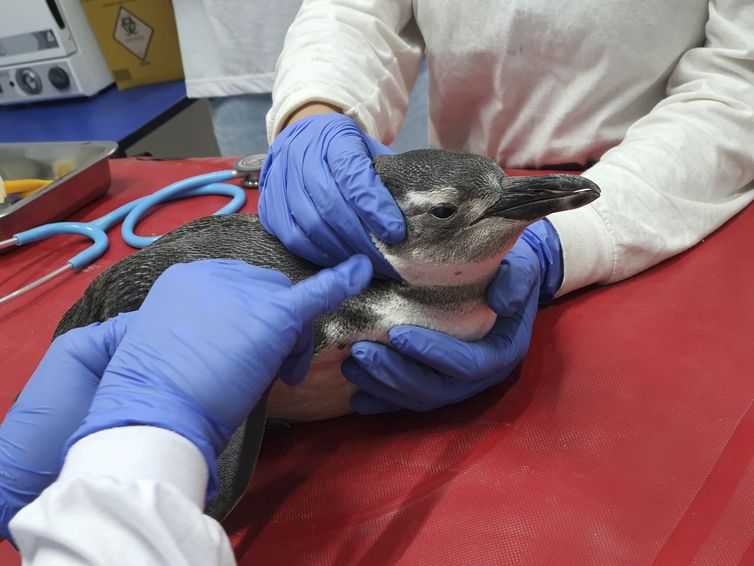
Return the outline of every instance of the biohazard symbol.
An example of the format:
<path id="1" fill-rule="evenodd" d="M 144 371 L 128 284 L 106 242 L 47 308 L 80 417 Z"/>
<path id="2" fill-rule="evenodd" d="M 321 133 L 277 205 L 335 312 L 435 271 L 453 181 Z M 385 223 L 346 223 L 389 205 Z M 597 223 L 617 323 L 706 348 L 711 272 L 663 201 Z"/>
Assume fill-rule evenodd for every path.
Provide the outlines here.
<path id="1" fill-rule="evenodd" d="M 132 54 L 144 62 L 145 60 L 153 34 L 154 29 L 137 16 L 133 14 L 121 7 L 116 17 L 113 21 L 113 38 Z"/>
<path id="2" fill-rule="evenodd" d="M 120 20 L 120 24 L 121 28 L 125 31 L 128 36 L 132 36 L 136 34 L 137 25 L 135 20 L 129 15 L 123 15 Z"/>

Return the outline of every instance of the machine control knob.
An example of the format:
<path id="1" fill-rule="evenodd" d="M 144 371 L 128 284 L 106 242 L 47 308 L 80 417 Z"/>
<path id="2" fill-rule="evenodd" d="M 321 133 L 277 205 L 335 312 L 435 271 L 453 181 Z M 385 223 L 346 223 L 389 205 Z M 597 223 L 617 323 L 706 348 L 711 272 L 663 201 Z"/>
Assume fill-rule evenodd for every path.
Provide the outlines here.
<path id="1" fill-rule="evenodd" d="M 59 90 L 67 89 L 70 85 L 70 78 L 67 72 L 63 68 L 55 66 L 49 69 L 48 74 L 48 78 L 50 82 L 53 86 Z"/>
<path id="2" fill-rule="evenodd" d="M 42 82 L 40 77 L 33 69 L 27 68 L 18 69 L 16 79 L 21 89 L 28 94 L 34 95 L 35 94 L 39 94 L 42 90 Z"/>

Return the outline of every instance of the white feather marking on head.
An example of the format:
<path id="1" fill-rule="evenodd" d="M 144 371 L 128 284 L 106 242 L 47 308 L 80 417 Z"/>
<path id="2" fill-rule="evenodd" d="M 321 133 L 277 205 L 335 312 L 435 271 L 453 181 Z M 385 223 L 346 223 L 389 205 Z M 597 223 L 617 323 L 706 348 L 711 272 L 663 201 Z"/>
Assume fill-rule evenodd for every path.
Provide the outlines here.
<path id="1" fill-rule="evenodd" d="M 411 191 L 405 198 L 404 208 L 409 215 L 413 209 L 427 208 L 425 207 L 435 204 L 440 204 L 450 202 L 454 202 L 457 198 L 459 190 L 451 186 L 434 188 L 423 191 Z"/>

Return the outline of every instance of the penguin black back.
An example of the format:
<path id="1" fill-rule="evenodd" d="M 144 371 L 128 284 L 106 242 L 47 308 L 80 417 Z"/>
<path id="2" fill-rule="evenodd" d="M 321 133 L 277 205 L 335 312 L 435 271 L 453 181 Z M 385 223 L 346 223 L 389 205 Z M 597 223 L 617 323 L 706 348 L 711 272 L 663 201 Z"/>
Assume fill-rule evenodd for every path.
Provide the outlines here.
<path id="1" fill-rule="evenodd" d="M 138 309 L 157 277 L 171 265 L 205 259 L 238 259 L 257 266 L 276 269 L 283 272 L 295 282 L 311 276 L 320 269 L 312 264 L 289 253 L 279 241 L 263 229 L 256 215 L 234 214 L 230 215 L 204 217 L 188 223 L 165 235 L 150 246 L 134 253 L 98 276 L 86 290 L 80 299 L 64 314 L 55 331 L 54 338 L 70 329 L 106 320 L 120 313 L 133 311 Z"/>

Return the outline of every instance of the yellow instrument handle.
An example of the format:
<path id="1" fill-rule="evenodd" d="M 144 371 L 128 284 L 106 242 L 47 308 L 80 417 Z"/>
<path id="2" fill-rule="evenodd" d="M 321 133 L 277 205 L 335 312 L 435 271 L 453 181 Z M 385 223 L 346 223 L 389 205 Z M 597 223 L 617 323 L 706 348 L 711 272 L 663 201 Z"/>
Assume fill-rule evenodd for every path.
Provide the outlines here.
<path id="1" fill-rule="evenodd" d="M 20 193 L 23 197 L 27 196 L 31 193 L 45 187 L 52 182 L 51 180 L 33 179 L 9 180 L 4 180 L 5 192 L 7 194 L 13 194 Z"/>

